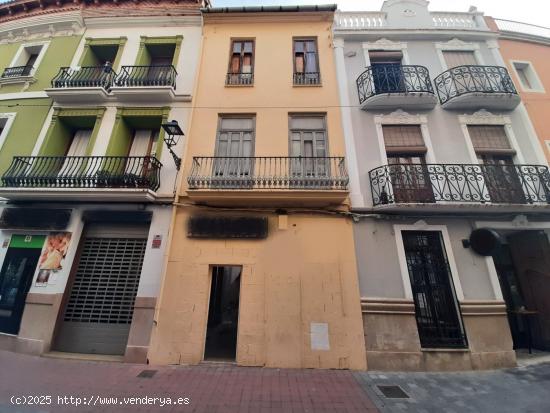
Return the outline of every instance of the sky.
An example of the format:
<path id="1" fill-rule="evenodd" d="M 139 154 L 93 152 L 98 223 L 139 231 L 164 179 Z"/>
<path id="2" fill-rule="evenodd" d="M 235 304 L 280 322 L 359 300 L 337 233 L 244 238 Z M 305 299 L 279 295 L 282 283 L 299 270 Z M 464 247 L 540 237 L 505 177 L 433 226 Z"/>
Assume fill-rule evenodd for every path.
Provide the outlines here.
<path id="1" fill-rule="evenodd" d="M 550 17 L 550 0 L 437 0 L 430 0 L 429 9 L 433 11 L 459 11 L 466 12 L 472 4 L 487 15 L 504 19 L 514 20 L 544 26 L 550 26 L 549 15 Z M 384 0 L 268 0 L 213 0 L 213 5 L 217 7 L 236 6 L 267 5 L 324 4 L 337 4 L 340 10 L 351 11 L 375 11 L 379 10 Z"/>

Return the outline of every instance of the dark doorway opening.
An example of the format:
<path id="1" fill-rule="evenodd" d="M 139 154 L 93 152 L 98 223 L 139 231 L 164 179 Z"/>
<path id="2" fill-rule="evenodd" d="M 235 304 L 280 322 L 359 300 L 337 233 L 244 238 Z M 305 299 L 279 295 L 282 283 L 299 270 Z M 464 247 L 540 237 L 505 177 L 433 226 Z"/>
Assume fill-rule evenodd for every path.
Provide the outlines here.
<path id="1" fill-rule="evenodd" d="M 214 266 L 212 269 L 212 278 L 210 296 L 205 352 L 204 356 L 205 360 L 229 360 L 234 361 L 236 357 L 240 285 L 242 267 L 238 266 Z"/>
<path id="2" fill-rule="evenodd" d="M 550 294 L 550 244 L 547 234 L 543 231 L 517 231 L 506 234 L 506 242 L 493 257 L 503 295 L 505 300 L 512 337 L 515 349 L 531 348 L 546 351 L 550 351 L 550 302 L 548 298 Z"/>
<path id="3" fill-rule="evenodd" d="M 33 236 L 36 240 L 25 245 L 23 240 L 15 247 L 10 246 L 6 254 L 0 273 L 0 332 L 11 334 L 18 334 L 25 304 L 26 297 L 31 285 L 33 277 L 41 252 L 41 248 L 44 240 L 44 236 Z"/>

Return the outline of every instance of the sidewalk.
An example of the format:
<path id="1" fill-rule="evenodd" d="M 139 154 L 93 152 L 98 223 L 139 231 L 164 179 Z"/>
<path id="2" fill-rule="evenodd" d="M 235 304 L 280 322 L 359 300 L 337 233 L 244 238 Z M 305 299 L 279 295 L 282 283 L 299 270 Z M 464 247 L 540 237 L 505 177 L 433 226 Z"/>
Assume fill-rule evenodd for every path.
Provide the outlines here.
<path id="1" fill-rule="evenodd" d="M 267 413 L 319 412 L 374 413 L 376 409 L 352 371 L 272 369 L 238 367 L 227 364 L 208 364 L 190 367 L 178 366 L 159 367 L 129 364 L 59 359 L 29 356 L 0 351 L 0 412 L 18 413 L 26 412 L 187 412 L 230 413 L 234 412 Z M 146 396 L 162 398 L 171 397 L 175 402 L 179 398 L 189 398 L 189 404 L 174 405 L 160 407 L 158 400 L 156 405 L 130 405 L 119 404 L 115 407 L 100 406 L 98 397 L 116 396 L 119 403 L 124 403 L 123 397 L 141 397 Z M 33 406 L 13 406 L 9 399 L 13 396 L 52 395 L 51 405 Z M 58 396 L 68 396 L 79 397 L 81 403 L 91 403 L 93 406 L 58 405 Z M 153 371 L 152 377 L 138 377 L 144 370 Z"/>

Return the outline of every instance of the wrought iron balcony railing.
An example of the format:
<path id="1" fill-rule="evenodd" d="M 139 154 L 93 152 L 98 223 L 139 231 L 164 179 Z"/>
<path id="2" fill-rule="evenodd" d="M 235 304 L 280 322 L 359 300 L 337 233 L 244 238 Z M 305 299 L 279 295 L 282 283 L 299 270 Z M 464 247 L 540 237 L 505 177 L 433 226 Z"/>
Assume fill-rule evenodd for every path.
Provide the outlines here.
<path id="1" fill-rule="evenodd" d="M 4 78 L 8 78 L 26 76 L 30 76 L 32 72 L 33 68 L 33 66 L 19 66 L 15 67 L 9 67 L 5 68 L 3 72 L 1 77 Z"/>
<path id="2" fill-rule="evenodd" d="M 379 65 L 368 67 L 356 80 L 360 105 L 369 98 L 375 95 L 397 93 L 410 93 L 415 92 L 434 93 L 427 67 L 415 65 L 402 66 L 398 65 Z"/>
<path id="3" fill-rule="evenodd" d="M 441 105 L 456 97 L 470 93 L 485 93 L 489 94 L 496 93 L 518 94 L 506 68 L 498 66 L 490 66 L 468 65 L 466 66 L 458 66 L 445 71 L 435 78 L 435 86 L 438 93 Z"/>
<path id="4" fill-rule="evenodd" d="M 9 168 L 2 176 L 3 187 L 32 188 L 138 188 L 156 190 L 160 187 L 160 171 L 162 164 L 154 157 L 90 156 L 39 156 L 35 157 L 23 156 L 15 156 Z"/>
<path id="5" fill-rule="evenodd" d="M 226 85 L 252 85 L 254 82 L 254 74 L 252 73 L 234 73 L 228 72 L 226 78 Z"/>
<path id="6" fill-rule="evenodd" d="M 550 202 L 550 174 L 547 166 L 539 165 L 511 165 L 455 164 L 393 164 L 379 167 L 374 169 L 369 172 L 371 191 L 374 206 L 387 204 L 406 203 L 433 203 L 437 202 L 519 204 L 544 203 Z"/>
<path id="7" fill-rule="evenodd" d="M 115 71 L 109 66 L 87 66 L 76 69 L 68 67 L 62 67 L 57 75 L 52 79 L 51 84 L 53 88 L 64 88 L 87 87 L 100 87 L 107 90 L 112 86 L 113 82 L 117 75 Z"/>
<path id="8" fill-rule="evenodd" d="M 189 189 L 218 189 L 222 190 L 243 189 L 257 190 L 264 189 L 328 190 L 346 190 L 349 180 L 344 157 L 194 157 L 192 166 L 188 179 Z"/>
<path id="9" fill-rule="evenodd" d="M 320 72 L 295 72 L 293 76 L 293 81 L 294 85 L 317 85 L 321 83 Z"/>
<path id="10" fill-rule="evenodd" d="M 175 89 L 176 87 L 176 79 L 177 73 L 173 65 L 159 65 L 149 66 L 122 66 L 119 74 L 115 81 L 116 86 L 127 87 L 161 86 L 170 86 Z"/>

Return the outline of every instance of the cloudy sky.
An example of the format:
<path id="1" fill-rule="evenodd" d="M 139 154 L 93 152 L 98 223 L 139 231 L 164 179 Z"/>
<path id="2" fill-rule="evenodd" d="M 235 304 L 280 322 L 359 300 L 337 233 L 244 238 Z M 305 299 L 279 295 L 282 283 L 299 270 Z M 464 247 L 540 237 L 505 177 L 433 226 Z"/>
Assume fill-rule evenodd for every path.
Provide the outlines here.
<path id="1" fill-rule="evenodd" d="M 471 5 L 475 5 L 478 9 L 488 15 L 505 19 L 515 20 L 545 26 L 550 26 L 549 15 L 550 17 L 550 0 L 435 0 L 431 0 L 429 8 L 434 11 L 467 11 Z M 213 0 L 214 6 L 219 7 L 247 5 L 284 5 L 307 4 L 319 4 L 338 3 L 338 9 L 355 11 L 364 10 L 379 10 L 383 0 L 336 0 L 332 1 L 328 0 Z"/>

